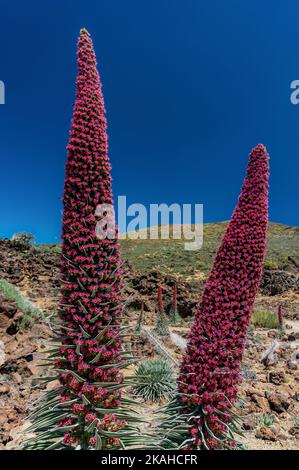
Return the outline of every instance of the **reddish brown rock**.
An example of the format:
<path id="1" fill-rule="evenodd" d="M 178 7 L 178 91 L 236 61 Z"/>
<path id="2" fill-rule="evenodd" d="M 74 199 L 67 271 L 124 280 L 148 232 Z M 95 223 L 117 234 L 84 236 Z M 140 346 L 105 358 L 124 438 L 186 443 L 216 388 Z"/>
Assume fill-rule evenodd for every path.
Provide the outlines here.
<path id="1" fill-rule="evenodd" d="M 270 392 L 271 393 L 266 393 L 266 396 L 271 410 L 272 410 L 278 413 L 283 413 L 288 410 L 291 404 L 290 401 L 286 395 Z"/>
<path id="2" fill-rule="evenodd" d="M 293 426 L 291 429 L 290 427 L 289 434 L 293 436 L 297 439 L 299 439 L 299 427 L 297 426 Z"/>
<path id="3" fill-rule="evenodd" d="M 255 436 L 256 438 L 265 440 L 274 441 L 274 443 L 277 439 L 274 433 L 271 429 L 272 428 L 265 427 L 261 427 L 256 431 Z"/>
<path id="4" fill-rule="evenodd" d="M 273 371 L 271 372 L 270 372 L 268 377 L 269 381 L 275 385 L 279 385 L 285 382 L 285 375 L 283 371 Z"/>
<path id="5" fill-rule="evenodd" d="M 10 386 L 7 384 L 0 384 L 0 395 L 2 395 L 9 394 L 10 392 Z"/>
<path id="6" fill-rule="evenodd" d="M 261 411 L 266 412 L 270 410 L 268 401 L 266 398 L 259 395 L 254 394 L 251 398 L 254 403 L 256 403 L 256 404 Z"/>
<path id="7" fill-rule="evenodd" d="M 252 430 L 256 427 L 256 423 L 254 418 L 250 417 L 249 417 L 245 419 L 244 420 L 242 426 L 244 430 Z"/>

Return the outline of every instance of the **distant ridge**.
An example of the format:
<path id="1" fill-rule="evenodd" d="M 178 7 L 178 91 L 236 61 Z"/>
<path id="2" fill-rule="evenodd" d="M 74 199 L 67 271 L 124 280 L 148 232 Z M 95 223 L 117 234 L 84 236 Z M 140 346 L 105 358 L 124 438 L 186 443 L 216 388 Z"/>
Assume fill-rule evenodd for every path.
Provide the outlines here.
<path id="1" fill-rule="evenodd" d="M 209 271 L 218 246 L 222 238 L 228 222 L 225 221 L 221 222 L 203 224 L 203 247 L 197 251 L 184 251 L 184 240 L 178 240 L 173 238 L 173 234 L 177 234 L 181 229 L 181 225 L 170 225 L 170 239 L 166 240 L 160 239 L 156 240 L 144 239 L 140 238 L 135 240 L 128 239 L 120 240 L 122 255 L 131 265 L 142 272 L 147 272 L 153 270 L 157 270 L 163 273 L 176 276 L 190 280 L 203 279 Z M 269 265 L 283 269 L 292 269 L 293 265 L 289 257 L 299 263 L 299 227 L 294 227 L 279 223 L 270 222 L 268 228 L 266 261 Z M 38 245 L 43 249 L 53 251 L 59 251 L 59 244 Z M 149 234 L 149 228 L 139 230 L 140 235 Z M 167 229 L 165 226 L 159 226 L 159 234 Z"/>
<path id="2" fill-rule="evenodd" d="M 203 224 L 203 246 L 199 251 L 184 251 L 184 240 L 177 240 L 173 236 L 181 232 L 181 225 L 169 225 L 170 239 L 166 240 L 162 239 L 154 240 L 140 238 L 135 240 L 126 239 L 121 241 L 121 246 L 123 255 L 133 266 L 142 271 L 152 270 L 156 269 L 166 274 L 170 274 L 185 278 L 202 278 L 202 276 L 207 274 L 210 269 L 216 250 L 222 238 L 228 221 L 221 222 Z M 294 227 L 278 223 L 270 222 L 268 228 L 266 261 L 272 265 L 282 269 L 286 269 L 292 265 L 288 257 L 292 257 L 299 262 L 299 227 Z M 159 226 L 159 233 L 168 232 L 168 227 L 163 226 Z M 140 235 L 149 234 L 149 228 L 140 230 Z"/>

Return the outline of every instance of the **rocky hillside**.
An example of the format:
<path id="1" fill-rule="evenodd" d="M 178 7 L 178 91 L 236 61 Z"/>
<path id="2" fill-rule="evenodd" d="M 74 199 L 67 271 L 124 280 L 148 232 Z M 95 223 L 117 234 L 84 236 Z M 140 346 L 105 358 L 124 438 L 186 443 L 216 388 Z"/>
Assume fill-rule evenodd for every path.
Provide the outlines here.
<path id="1" fill-rule="evenodd" d="M 173 286 L 177 283 L 179 312 L 183 318 L 191 316 L 200 296 L 218 244 L 222 236 L 225 224 L 206 224 L 205 229 L 205 245 L 199 252 L 184 252 L 182 242 L 159 240 L 155 241 L 147 240 L 127 240 L 122 242 L 122 248 L 126 285 L 127 306 L 129 310 L 139 310 L 144 303 L 145 311 L 155 311 L 157 287 L 162 285 L 164 292 L 164 299 L 166 311 L 170 310 Z M 30 300 L 35 302 L 47 311 L 53 311 L 59 295 L 59 285 L 60 245 L 41 245 L 25 250 L 15 246 L 8 240 L 0 240 L 0 277 L 21 288 Z M 296 317 L 296 309 L 292 310 L 288 297 L 299 292 L 298 274 L 299 270 L 297 263 L 299 248 L 299 231 L 295 228 L 286 227 L 275 224 L 270 224 L 268 240 L 268 252 L 263 276 L 260 287 L 260 296 L 274 297 L 278 295 L 285 296 L 285 313 Z M 197 270 L 195 266 L 202 266 L 202 270 Z M 277 305 L 277 300 L 273 299 L 273 304 Z M 194 273 L 190 274 L 193 269 Z"/>
<path id="2" fill-rule="evenodd" d="M 177 276 L 190 281 L 203 279 L 209 271 L 218 246 L 223 236 L 227 222 L 204 224 L 203 233 L 203 245 L 201 249 L 197 251 L 188 251 L 184 250 L 184 240 L 178 240 L 174 239 L 166 240 L 152 240 L 148 239 L 130 240 L 125 240 L 121 242 L 121 246 L 124 258 L 128 260 L 135 268 L 143 272 L 147 272 L 154 269 L 164 273 Z M 269 223 L 267 242 L 267 249 L 266 262 L 271 267 L 286 270 L 293 272 L 297 265 L 299 267 L 299 227 L 292 227 L 285 225 L 273 223 Z M 170 235 L 178 233 L 177 232 L 181 233 L 181 226 L 170 226 Z M 160 231 L 163 230 L 163 225 Z"/>

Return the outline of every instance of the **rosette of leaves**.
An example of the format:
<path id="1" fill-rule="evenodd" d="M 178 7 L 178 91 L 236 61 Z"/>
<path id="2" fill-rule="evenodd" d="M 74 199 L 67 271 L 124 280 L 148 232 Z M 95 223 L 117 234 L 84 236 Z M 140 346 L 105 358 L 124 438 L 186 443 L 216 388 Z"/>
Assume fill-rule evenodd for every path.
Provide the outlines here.
<path id="1" fill-rule="evenodd" d="M 168 399 L 173 395 L 176 385 L 174 373 L 172 368 L 169 363 L 161 359 L 155 360 L 147 360 L 139 365 L 135 375 L 135 382 L 133 388 L 133 393 L 137 396 L 141 397 L 146 401 L 156 402 L 164 399 Z"/>

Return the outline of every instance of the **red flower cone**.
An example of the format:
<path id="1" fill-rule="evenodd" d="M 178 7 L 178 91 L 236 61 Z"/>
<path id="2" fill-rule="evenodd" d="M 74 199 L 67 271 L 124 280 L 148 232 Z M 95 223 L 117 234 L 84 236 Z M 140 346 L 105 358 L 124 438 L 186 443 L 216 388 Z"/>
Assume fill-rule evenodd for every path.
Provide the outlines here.
<path id="1" fill-rule="evenodd" d="M 183 437 L 185 441 L 183 445 L 188 449 L 221 449 L 235 447 L 237 444 L 231 432 L 236 430 L 232 405 L 235 401 L 239 379 L 241 361 L 244 350 L 248 325 L 263 266 L 266 244 L 266 237 L 268 214 L 268 183 L 269 171 L 267 151 L 263 145 L 258 145 L 250 154 L 247 173 L 239 200 L 218 251 L 190 332 L 186 351 L 180 369 L 178 381 L 179 393 L 178 397 L 179 409 L 182 415 L 188 416 L 188 431 Z M 177 439 L 176 444 L 183 444 Z"/>
<path id="2" fill-rule="evenodd" d="M 162 314 L 163 313 L 164 313 L 163 296 L 163 290 L 161 286 L 158 287 L 157 296 L 157 304 L 158 312 Z"/>
<path id="3" fill-rule="evenodd" d="M 194 426 L 191 433 L 195 447 L 220 448 L 230 443 L 225 438 L 223 442 L 216 439 L 222 439 L 227 429 L 226 425 L 231 421 L 231 403 L 236 400 L 237 386 L 250 316 L 261 276 L 265 253 L 268 212 L 268 155 L 263 145 L 259 145 L 251 152 L 247 173 L 239 200 L 218 251 L 197 312 L 189 337 L 188 345 L 181 367 L 179 379 L 179 391 L 183 393 L 182 400 L 184 407 L 200 406 L 203 412 L 201 418 L 194 420 Z M 198 424 L 202 431 L 196 432 Z"/>
<path id="4" fill-rule="evenodd" d="M 280 327 L 283 328 L 284 324 L 283 319 L 282 306 L 281 303 L 278 307 L 278 313 L 277 311 L 278 317 L 278 319 Z"/>

